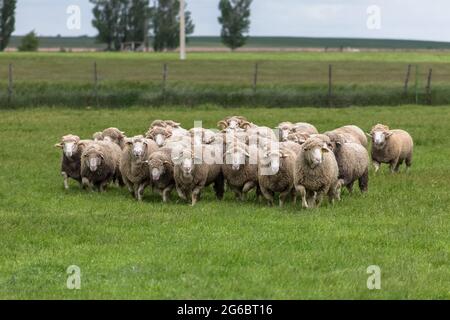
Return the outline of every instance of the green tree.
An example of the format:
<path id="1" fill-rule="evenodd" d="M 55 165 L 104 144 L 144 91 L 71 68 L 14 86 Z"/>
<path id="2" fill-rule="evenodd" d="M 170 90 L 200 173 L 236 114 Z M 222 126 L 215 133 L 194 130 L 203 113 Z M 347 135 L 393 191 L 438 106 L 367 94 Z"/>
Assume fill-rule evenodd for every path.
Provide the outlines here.
<path id="1" fill-rule="evenodd" d="M 151 19 L 151 25 L 153 32 L 153 47 L 155 51 L 173 50 L 179 46 L 180 42 L 179 33 L 180 35 L 180 18 L 179 14 L 180 4 L 179 0 L 156 0 L 152 8 Z M 189 35 L 193 33 L 195 28 L 191 16 L 191 12 L 186 10 L 185 13 L 186 29 L 186 35 Z"/>
<path id="2" fill-rule="evenodd" d="M 97 41 L 107 44 L 107 50 L 119 50 L 123 42 L 128 42 L 132 41 L 141 42 L 147 39 L 150 27 L 148 22 L 151 11 L 149 7 L 149 0 L 90 0 L 94 5 L 93 12 L 94 18 L 92 22 L 93 26 L 98 30 Z"/>
<path id="3" fill-rule="evenodd" d="M 39 46 L 39 40 L 34 30 L 33 30 L 23 37 L 20 45 L 18 48 L 19 51 L 26 52 L 37 51 Z"/>
<path id="4" fill-rule="evenodd" d="M 15 31 L 15 14 L 16 4 L 17 0 L 0 0 L 0 51 L 2 51 L 8 46 L 11 34 Z"/>
<path id="5" fill-rule="evenodd" d="M 243 46 L 249 37 L 245 35 L 249 33 L 250 23 L 250 16 L 251 12 L 250 7 L 253 0 L 220 0 L 219 9 L 221 11 L 221 15 L 218 19 L 220 24 L 222 25 L 221 36 L 223 44 L 233 50 Z"/>

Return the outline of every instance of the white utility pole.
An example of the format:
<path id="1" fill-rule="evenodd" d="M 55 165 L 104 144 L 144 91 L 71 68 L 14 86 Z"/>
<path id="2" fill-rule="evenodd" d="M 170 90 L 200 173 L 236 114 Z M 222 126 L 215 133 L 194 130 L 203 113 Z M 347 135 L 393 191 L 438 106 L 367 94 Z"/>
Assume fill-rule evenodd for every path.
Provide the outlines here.
<path id="1" fill-rule="evenodd" d="M 180 0 L 180 59 L 185 61 L 186 57 L 186 44 L 185 25 L 185 0 Z"/>

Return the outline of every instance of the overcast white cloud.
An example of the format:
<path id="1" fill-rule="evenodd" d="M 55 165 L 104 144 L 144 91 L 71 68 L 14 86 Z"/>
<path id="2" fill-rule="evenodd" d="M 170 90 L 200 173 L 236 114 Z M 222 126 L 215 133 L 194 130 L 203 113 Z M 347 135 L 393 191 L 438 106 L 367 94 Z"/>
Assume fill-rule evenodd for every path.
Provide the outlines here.
<path id="1" fill-rule="evenodd" d="M 435 0 L 431 1 L 417 0 L 254 0 L 252 6 L 252 16 L 251 35 L 258 36 L 297 36 L 320 37 L 352 37 L 375 38 L 415 39 L 450 41 L 450 20 L 448 16 L 450 9 L 450 0 Z M 91 25 L 91 11 L 92 7 L 88 0 L 18 0 L 16 34 L 23 34 L 33 29 L 41 35 L 80 35 L 84 34 L 95 35 L 96 31 Z M 196 30 L 195 35 L 219 35 L 220 27 L 217 22 L 218 10 L 218 0 L 187 0 L 189 8 L 192 12 Z M 81 30 L 70 30 L 66 27 L 67 15 L 66 10 L 69 5 L 79 5 L 81 9 Z M 366 25 L 367 17 L 367 8 L 372 5 L 378 5 L 381 10 L 381 30 L 369 30 Z"/>

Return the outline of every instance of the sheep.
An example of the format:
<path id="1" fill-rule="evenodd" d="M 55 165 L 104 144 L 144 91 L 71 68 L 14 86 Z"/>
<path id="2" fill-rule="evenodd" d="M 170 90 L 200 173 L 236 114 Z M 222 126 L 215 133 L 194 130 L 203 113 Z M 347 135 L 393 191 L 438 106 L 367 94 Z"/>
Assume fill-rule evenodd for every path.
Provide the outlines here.
<path id="1" fill-rule="evenodd" d="M 371 153 L 373 164 L 375 168 L 375 173 L 379 170 L 381 163 L 388 163 L 390 166 L 391 173 L 398 172 L 401 164 L 405 162 L 407 172 L 412 163 L 413 152 L 414 144 L 411 135 L 406 131 L 399 129 L 389 129 L 389 127 L 381 124 L 377 124 L 372 128 L 371 133 L 366 135 L 372 138 L 372 146 Z"/>
<path id="2" fill-rule="evenodd" d="M 173 136 L 178 136 L 178 135 L 182 136 L 186 136 L 188 135 L 188 131 L 180 126 L 181 124 L 172 120 L 156 120 L 152 122 L 148 131 L 149 132 L 156 127 L 161 128 L 168 130 L 171 134 Z"/>
<path id="3" fill-rule="evenodd" d="M 229 129 L 234 130 L 239 128 L 243 128 L 243 125 L 249 123 L 246 117 L 240 116 L 229 116 L 218 122 L 217 125 L 220 129 Z"/>
<path id="4" fill-rule="evenodd" d="M 146 162 L 149 156 L 158 149 L 158 147 L 155 142 L 149 139 L 145 139 L 142 135 L 125 139 L 125 147 L 122 153 L 120 163 L 120 170 L 122 179 L 130 192 L 138 201 L 142 201 L 142 197 L 145 189 L 151 183 L 148 169 L 148 165 Z"/>
<path id="5" fill-rule="evenodd" d="M 88 187 L 92 190 L 96 188 L 101 192 L 103 192 L 108 184 L 110 182 L 115 179 L 120 178 L 119 164 L 122 151 L 118 145 L 109 141 L 100 141 L 89 144 L 83 152 L 81 158 L 81 177 L 83 186 Z"/>
<path id="6" fill-rule="evenodd" d="M 278 145 L 280 145 L 280 149 L 284 149 L 288 150 L 292 152 L 296 155 L 301 151 L 301 146 L 298 144 L 294 142 L 290 141 L 285 141 L 287 142 L 282 142 Z"/>
<path id="7" fill-rule="evenodd" d="M 334 134 L 338 134 L 343 135 L 341 136 L 345 138 L 345 142 L 351 142 L 358 143 L 367 148 L 368 144 L 368 141 L 366 136 L 363 130 L 358 127 L 354 125 L 348 125 L 323 133 L 326 135 Z"/>
<path id="8" fill-rule="evenodd" d="M 54 145 L 56 147 L 62 149 L 63 153 L 61 163 L 61 174 L 64 180 L 64 188 L 69 190 L 69 184 L 68 182 L 69 178 L 73 179 L 79 182 L 80 186 L 82 186 L 81 182 L 82 182 L 80 170 L 81 168 L 81 155 L 86 145 L 91 142 L 88 140 L 80 140 L 80 137 L 75 135 L 69 134 L 61 138 L 61 142 Z"/>
<path id="9" fill-rule="evenodd" d="M 225 162 L 222 166 L 223 175 L 228 185 L 235 195 L 237 199 L 243 201 L 247 193 L 255 187 L 257 191 L 257 196 L 259 196 L 258 175 L 257 161 L 253 164 L 249 163 L 250 155 L 248 146 L 239 143 L 235 143 L 231 145 L 228 145 L 224 156 L 225 158 Z"/>
<path id="10" fill-rule="evenodd" d="M 307 140 L 302 146 L 302 150 L 298 155 L 295 163 L 294 184 L 296 191 L 302 196 L 302 207 L 309 208 L 316 206 L 320 206 L 324 195 L 328 195 L 330 202 L 334 203 L 335 198 L 339 200 L 340 192 L 338 178 L 339 171 L 337 162 L 333 153 L 324 141 L 319 138 L 315 137 Z"/>
<path id="11" fill-rule="evenodd" d="M 161 196 L 163 202 L 168 202 L 170 194 L 173 189 L 175 185 L 174 174 L 174 165 L 171 158 L 171 154 L 172 152 L 170 148 L 163 147 L 156 151 L 152 153 L 147 161 L 148 165 L 149 174 L 151 178 L 152 184 L 153 189 L 157 191 Z"/>
<path id="12" fill-rule="evenodd" d="M 125 137 L 126 139 L 125 133 L 116 128 L 112 127 L 104 130 L 103 129 L 102 135 L 103 139 L 101 140 L 108 140 L 118 145 L 122 149 L 124 149 L 125 145 Z"/>
<path id="13" fill-rule="evenodd" d="M 103 133 L 101 132 L 95 132 L 92 137 L 95 142 L 99 141 L 103 141 Z"/>
<path id="14" fill-rule="evenodd" d="M 202 190 L 207 186 L 214 183 L 214 188 L 217 199 L 221 200 L 223 198 L 224 190 L 224 179 L 220 163 L 212 163 L 207 159 L 206 159 L 201 156 L 209 153 L 204 149 L 209 146 L 204 146 L 199 148 L 203 155 L 198 155 L 197 148 L 191 149 L 186 149 L 181 156 L 174 159 L 174 178 L 178 195 L 184 200 L 188 200 L 189 196 L 191 199 L 191 205 L 194 206 L 199 199 Z"/>
<path id="15" fill-rule="evenodd" d="M 158 147 L 162 147 L 167 139 L 171 137 L 173 132 L 169 129 L 157 126 L 152 128 L 146 133 L 145 137 L 154 141 L 155 141 L 158 146 Z"/>
<path id="16" fill-rule="evenodd" d="M 368 191 L 369 173 L 369 155 L 365 147 L 364 147 L 358 142 L 346 142 L 345 136 L 338 134 L 333 134 L 332 140 L 333 152 L 337 161 L 339 170 L 339 180 L 340 186 L 345 186 L 351 194 L 353 190 L 353 185 L 356 180 L 358 180 L 360 190 L 364 193 Z"/>
<path id="17" fill-rule="evenodd" d="M 288 142 L 293 142 L 299 144 L 297 145 L 302 145 L 310 138 L 317 138 L 321 140 L 326 143 L 329 148 L 332 148 L 332 145 L 330 137 L 324 134 L 310 134 L 304 133 L 296 132 L 288 135 L 287 143 Z"/>
<path id="18" fill-rule="evenodd" d="M 189 129 L 189 133 L 192 139 L 193 139 L 193 143 L 197 145 L 206 144 L 211 144 L 214 140 L 216 138 L 216 134 L 214 131 L 202 128 L 196 128 Z"/>
<path id="19" fill-rule="evenodd" d="M 293 187 L 294 185 L 294 169 L 296 157 L 295 153 L 283 147 L 278 148 L 260 150 L 260 155 L 258 163 L 258 183 L 262 194 L 270 206 L 273 206 L 274 196 L 276 192 L 280 193 L 279 200 L 279 206 L 282 207 L 289 195 L 293 194 L 295 203 L 296 195 Z"/>
<path id="20" fill-rule="evenodd" d="M 276 127 L 279 131 L 279 140 L 282 141 L 287 141 L 288 137 L 289 134 L 294 133 L 302 133 L 311 135 L 312 134 L 317 134 L 318 132 L 316 128 L 312 124 L 300 122 L 294 124 L 290 122 L 282 122 Z"/>

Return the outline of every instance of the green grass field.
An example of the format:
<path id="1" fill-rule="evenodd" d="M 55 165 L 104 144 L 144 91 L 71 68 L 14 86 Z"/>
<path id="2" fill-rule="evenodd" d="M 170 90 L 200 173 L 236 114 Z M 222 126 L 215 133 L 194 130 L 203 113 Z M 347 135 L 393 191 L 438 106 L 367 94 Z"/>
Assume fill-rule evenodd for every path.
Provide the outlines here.
<path id="1" fill-rule="evenodd" d="M 279 109 L 250 108 L 228 109 L 205 105 L 196 107 L 105 109 L 38 108 L 0 111 L 0 247 L 0 298 L 41 299 L 61 298 L 68 299 L 96 298 L 197 299 L 221 298 L 226 299 L 316 299 L 337 298 L 360 299 L 450 299 L 450 235 L 450 195 L 448 187 L 450 172 L 450 141 L 447 137 L 450 120 L 450 108 L 417 106 L 328 109 L 301 108 Z M 253 194 L 246 203 L 236 203 L 228 192 L 224 201 L 216 202 L 211 191 L 207 192 L 199 204 L 193 208 L 177 200 L 174 192 L 171 204 L 164 204 L 147 190 L 144 203 L 135 203 L 126 191 L 113 187 L 105 194 L 83 192 L 73 182 L 69 191 L 64 190 L 59 172 L 60 152 L 53 146 L 63 134 L 72 133 L 87 137 L 103 127 L 117 126 L 131 135 L 142 133 L 153 119 L 166 118 L 178 120 L 186 127 L 191 127 L 194 120 L 203 120 L 204 127 L 213 127 L 218 119 L 231 114 L 242 114 L 258 124 L 273 126 L 282 120 L 307 121 L 324 130 L 347 124 L 356 124 L 367 130 L 374 124 L 380 122 L 408 130 L 414 138 L 416 146 L 413 166 L 409 174 L 390 175 L 386 167 L 376 176 L 371 171 L 369 193 L 364 196 L 343 194 L 343 201 L 333 206 L 327 204 L 317 210 L 305 211 L 290 204 L 282 209 L 255 202 Z M 368 291 L 366 267 L 377 264 L 381 269 L 382 290 Z M 81 268 L 81 290 L 66 289 L 66 268 L 74 264 Z"/>
<path id="2" fill-rule="evenodd" d="M 130 53 L 4 53 L 0 55 L 0 90 L 0 108 L 8 108 L 38 106 L 53 106 L 84 107 L 88 106 L 125 107 L 136 105 L 147 106 L 215 104 L 228 107 L 262 106 L 273 107 L 288 107 L 301 105 L 326 107 L 330 105 L 328 94 L 328 67 L 332 64 L 332 106 L 349 106 L 398 105 L 411 103 L 441 105 L 450 104 L 450 56 L 444 52 L 412 53 L 405 52 L 353 53 L 292 53 L 191 53 L 187 61 L 178 61 L 178 54 Z M 13 65 L 13 82 L 11 96 L 8 95 L 8 64 Z M 404 84 L 409 63 L 412 67 L 407 94 L 404 94 Z M 431 100 L 426 93 L 428 71 L 433 70 L 431 82 Z M 163 66 L 166 62 L 168 66 L 167 83 L 163 94 Z M 259 64 L 256 92 L 253 90 L 255 62 Z M 94 87 L 94 62 L 97 62 L 98 84 Z"/>

